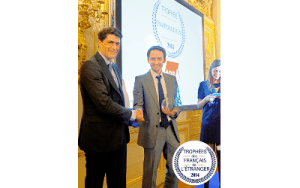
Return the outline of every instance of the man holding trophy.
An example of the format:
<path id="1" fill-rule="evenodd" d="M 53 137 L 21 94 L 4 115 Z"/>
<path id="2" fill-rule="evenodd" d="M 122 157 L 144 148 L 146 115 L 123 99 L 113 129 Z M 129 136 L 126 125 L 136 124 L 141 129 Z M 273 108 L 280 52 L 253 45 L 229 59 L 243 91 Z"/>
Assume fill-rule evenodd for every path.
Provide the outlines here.
<path id="1" fill-rule="evenodd" d="M 161 154 L 163 151 L 163 155 L 166 160 L 166 165 L 167 169 L 165 179 L 165 188 L 177 188 L 178 180 L 173 170 L 172 163 L 172 158 L 176 150 L 180 145 L 180 140 L 176 120 L 180 112 L 180 108 L 177 104 L 177 82 L 175 76 L 162 72 L 163 65 L 166 61 L 166 53 L 165 49 L 159 46 L 152 46 L 147 53 L 147 60 L 151 68 L 147 73 L 136 77 L 134 87 L 134 110 L 142 109 L 145 121 L 140 124 L 137 144 L 144 148 L 143 184 L 142 185 L 143 188 L 156 188 L 157 169 Z"/>

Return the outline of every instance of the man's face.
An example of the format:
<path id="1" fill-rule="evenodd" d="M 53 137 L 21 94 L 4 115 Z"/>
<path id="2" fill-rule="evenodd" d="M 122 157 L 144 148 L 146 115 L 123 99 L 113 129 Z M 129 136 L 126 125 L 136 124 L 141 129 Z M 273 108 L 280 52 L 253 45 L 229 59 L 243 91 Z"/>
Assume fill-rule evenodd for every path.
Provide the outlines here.
<path id="1" fill-rule="evenodd" d="M 160 74 L 163 66 L 163 63 L 165 63 L 166 59 L 164 59 L 163 54 L 163 52 L 159 50 L 152 50 L 149 55 L 148 62 L 150 65 L 152 70 L 157 73 Z"/>
<path id="2" fill-rule="evenodd" d="M 115 58 L 119 50 L 120 42 L 120 38 L 112 34 L 107 34 L 106 38 L 102 41 L 98 39 L 97 41 L 98 45 L 98 48 L 101 54 L 107 58 L 107 59 L 111 61 L 112 60 Z"/>

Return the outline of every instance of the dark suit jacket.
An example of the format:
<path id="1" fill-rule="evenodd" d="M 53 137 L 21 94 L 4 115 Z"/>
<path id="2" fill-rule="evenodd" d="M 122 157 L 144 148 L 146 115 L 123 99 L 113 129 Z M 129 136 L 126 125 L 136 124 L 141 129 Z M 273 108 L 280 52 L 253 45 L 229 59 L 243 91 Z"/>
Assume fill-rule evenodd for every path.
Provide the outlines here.
<path id="1" fill-rule="evenodd" d="M 85 151 L 104 152 L 120 149 L 123 142 L 129 143 L 129 134 L 128 125 L 132 113 L 130 109 L 124 107 L 124 98 L 121 86 L 119 82 L 120 90 L 117 86 L 102 56 L 98 52 L 82 65 L 80 73 L 80 86 L 83 102 L 83 113 L 79 135 L 79 148 Z M 120 79 L 120 74 L 117 66 L 112 64 L 116 74 Z"/>

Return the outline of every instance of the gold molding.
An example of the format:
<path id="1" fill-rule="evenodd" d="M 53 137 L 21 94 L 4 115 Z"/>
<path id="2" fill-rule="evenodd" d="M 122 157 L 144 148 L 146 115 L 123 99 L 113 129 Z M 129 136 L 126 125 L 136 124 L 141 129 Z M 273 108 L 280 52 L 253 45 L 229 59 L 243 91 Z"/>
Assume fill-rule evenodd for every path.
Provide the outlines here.
<path id="1" fill-rule="evenodd" d="M 178 129 L 179 127 L 178 126 L 190 123 L 190 120 L 185 119 L 183 120 L 176 121 L 177 125 Z"/>
<path id="2" fill-rule="evenodd" d="M 205 19 L 204 20 L 204 25 L 209 28 L 213 30 L 215 29 L 215 28 L 214 24 L 210 22 Z"/>
<path id="3" fill-rule="evenodd" d="M 108 0 L 78 0 L 78 54 L 79 67 L 78 72 L 78 83 L 80 79 L 79 73 L 80 75 L 80 71 L 82 64 L 86 61 L 86 57 L 88 46 L 89 45 L 84 35 L 85 31 L 93 26 L 93 30 L 98 32 L 98 31 L 105 23 L 107 19 L 109 22 L 108 9 L 110 1 Z M 92 24 L 90 20 L 94 20 Z"/>
<path id="4" fill-rule="evenodd" d="M 204 32 L 205 39 L 204 37 L 205 43 L 205 48 L 206 46 L 205 51 L 205 52 L 211 54 L 211 37 L 210 33 L 206 32 Z"/>
<path id="5" fill-rule="evenodd" d="M 189 135 L 192 137 L 197 135 L 198 136 L 199 135 L 200 137 L 200 132 L 196 132 L 196 133 Z"/>
<path id="6" fill-rule="evenodd" d="M 205 30 L 205 36 L 207 36 L 208 37 L 207 46 L 208 44 L 207 49 L 205 49 L 212 58 L 215 59 L 215 38 L 216 34 L 214 23 L 209 22 L 211 21 L 205 20 L 204 19 L 204 24 L 206 29 Z M 210 63 L 209 61 L 208 63 Z"/>
<path id="7" fill-rule="evenodd" d="M 188 0 L 188 3 L 204 14 L 206 15 L 207 13 L 207 9 L 204 5 L 201 0 Z"/>
<path id="8" fill-rule="evenodd" d="M 194 7 L 206 16 L 210 18 L 213 16 L 211 16 L 212 0 L 187 0 L 185 1 Z"/>
<path id="9" fill-rule="evenodd" d="M 138 176 L 138 177 L 133 179 L 129 181 L 127 181 L 126 186 L 126 187 L 130 187 L 129 186 L 138 182 L 142 180 L 143 176 L 144 175 L 142 175 Z"/>
<path id="10" fill-rule="evenodd" d="M 139 128 L 129 127 L 129 130 L 130 134 L 134 134 L 139 132 Z"/>
<path id="11" fill-rule="evenodd" d="M 82 62 L 86 60 L 86 55 L 87 43 L 85 37 L 83 36 L 86 29 L 90 28 L 91 26 L 91 22 L 90 24 L 89 17 L 90 13 L 88 12 L 90 1 L 91 0 L 82 0 L 84 1 L 79 1 L 78 4 L 79 15 L 81 15 L 81 19 L 78 22 L 78 48 L 80 51 L 80 57 L 79 55 L 80 62 Z"/>
<path id="12" fill-rule="evenodd" d="M 85 152 L 83 150 L 79 149 L 78 150 L 78 159 L 84 157 L 85 157 Z"/>
<path id="13" fill-rule="evenodd" d="M 129 145 L 134 144 L 136 144 L 138 139 L 136 138 L 134 139 L 130 139 L 130 142 L 128 143 Z"/>
<path id="14" fill-rule="evenodd" d="M 188 126 L 183 128 L 182 128 L 177 131 L 180 133 L 187 133 L 187 137 L 188 135 Z"/>

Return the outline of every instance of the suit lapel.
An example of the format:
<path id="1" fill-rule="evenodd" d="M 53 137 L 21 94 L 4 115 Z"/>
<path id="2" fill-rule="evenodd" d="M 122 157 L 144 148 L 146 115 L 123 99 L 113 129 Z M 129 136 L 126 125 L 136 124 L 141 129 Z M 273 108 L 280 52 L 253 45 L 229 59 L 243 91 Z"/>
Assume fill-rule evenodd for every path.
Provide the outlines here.
<path id="1" fill-rule="evenodd" d="M 117 67 L 115 66 L 118 66 L 113 63 L 112 66 L 116 74 L 119 86 L 119 87 L 122 92 L 122 85 L 121 81 L 120 74 Z"/>
<path id="2" fill-rule="evenodd" d="M 148 88 L 158 109 L 160 109 L 159 105 L 159 101 L 158 100 L 156 91 L 152 75 L 150 71 L 145 75 L 146 85 Z"/>
<path id="3" fill-rule="evenodd" d="M 119 86 L 119 88 L 118 88 L 120 92 L 119 92 L 121 96 L 123 101 L 124 101 L 123 91 L 122 88 L 122 84 L 120 74 L 117 67 L 115 66 L 118 66 L 113 63 L 112 66 L 114 70 L 117 77 L 118 82 Z"/>
<path id="4" fill-rule="evenodd" d="M 166 86 L 167 90 L 167 97 L 169 98 L 173 98 L 172 94 L 174 91 L 173 87 L 174 83 L 172 86 L 171 80 L 168 74 L 164 73 L 163 73 Z"/>
<path id="5" fill-rule="evenodd" d="M 98 63 L 99 63 L 102 68 L 103 66 L 103 69 L 102 69 L 108 80 L 116 91 L 120 94 L 120 97 L 121 95 L 123 99 L 123 95 L 120 92 L 119 88 L 118 88 L 110 71 L 109 70 L 109 69 L 106 64 L 105 61 L 99 53 L 98 51 L 96 54 L 96 57 Z"/>

